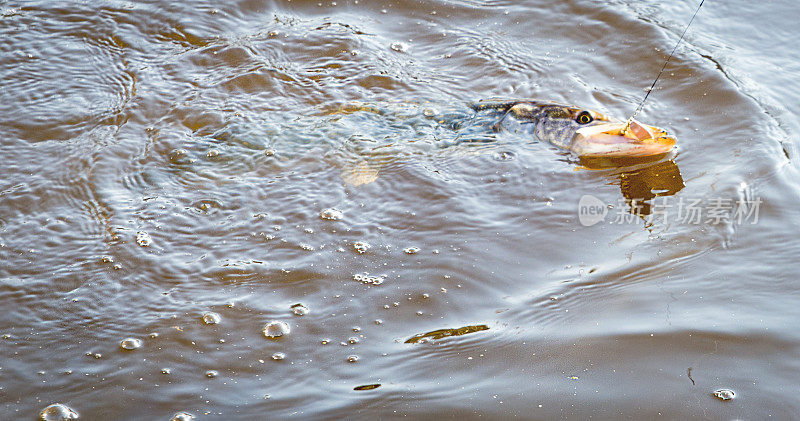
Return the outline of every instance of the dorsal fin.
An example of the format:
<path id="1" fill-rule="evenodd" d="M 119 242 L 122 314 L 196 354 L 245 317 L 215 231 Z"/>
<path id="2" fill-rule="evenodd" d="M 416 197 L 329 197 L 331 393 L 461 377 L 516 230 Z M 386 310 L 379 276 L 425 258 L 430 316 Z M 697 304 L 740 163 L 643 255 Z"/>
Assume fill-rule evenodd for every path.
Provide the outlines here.
<path id="1" fill-rule="evenodd" d="M 518 99 L 496 98 L 489 98 L 491 99 L 481 100 L 470 104 L 471 108 L 476 111 L 493 110 L 504 112 L 506 112 L 515 105 L 522 103 L 528 104 L 534 107 L 539 107 L 549 105 L 562 105 L 549 101 L 545 101 L 534 99 Z"/>

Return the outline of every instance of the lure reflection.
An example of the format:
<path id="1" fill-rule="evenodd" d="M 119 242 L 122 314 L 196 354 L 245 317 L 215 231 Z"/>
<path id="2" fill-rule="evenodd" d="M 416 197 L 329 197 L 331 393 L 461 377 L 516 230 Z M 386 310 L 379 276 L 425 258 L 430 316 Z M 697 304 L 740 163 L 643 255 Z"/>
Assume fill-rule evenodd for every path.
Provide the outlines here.
<path id="1" fill-rule="evenodd" d="M 657 197 L 674 195 L 684 188 L 685 184 L 678 166 L 673 160 L 663 155 L 653 157 L 648 162 L 644 162 L 640 159 L 613 159 L 581 158 L 579 163 L 586 168 L 599 170 L 604 169 L 611 171 L 608 176 L 613 179 L 613 183 L 618 185 L 631 213 L 641 216 L 646 216 L 652 214 L 652 205 L 651 200 Z"/>

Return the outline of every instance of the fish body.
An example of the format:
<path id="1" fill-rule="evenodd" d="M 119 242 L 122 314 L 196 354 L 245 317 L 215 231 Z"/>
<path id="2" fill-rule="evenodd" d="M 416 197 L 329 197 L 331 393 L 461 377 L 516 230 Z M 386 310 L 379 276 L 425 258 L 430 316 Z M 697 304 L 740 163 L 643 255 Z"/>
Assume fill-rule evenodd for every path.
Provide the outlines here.
<path id="1" fill-rule="evenodd" d="M 667 154 L 674 149 L 676 139 L 659 127 L 646 125 L 632 119 L 629 123 L 594 111 L 573 106 L 535 100 L 501 100 L 493 99 L 474 103 L 470 106 L 478 114 L 487 113 L 493 115 L 496 121 L 492 127 L 494 131 L 507 131 L 530 136 L 540 141 L 549 143 L 574 153 L 582 158 L 627 158 L 650 157 Z"/>
<path id="2" fill-rule="evenodd" d="M 356 126 L 378 124 L 423 134 L 428 139 L 434 139 L 436 147 L 446 148 L 460 144 L 495 142 L 498 134 L 511 133 L 514 139 L 548 143 L 575 155 L 582 167 L 590 169 L 627 168 L 636 171 L 663 161 L 675 150 L 676 139 L 663 129 L 633 120 L 629 123 L 589 109 L 546 101 L 527 99 L 489 99 L 472 103 L 438 108 L 429 103 L 415 103 L 393 102 L 377 104 L 350 102 L 323 111 L 323 115 L 331 118 L 331 123 L 343 120 L 346 115 L 360 116 L 348 123 Z M 342 177 L 347 184 L 358 185 L 370 183 L 377 179 L 381 168 L 379 155 L 386 159 L 393 159 L 383 155 L 392 144 L 374 144 L 375 136 L 360 150 L 358 159 L 342 168 Z M 684 186 L 679 172 L 672 161 L 667 161 L 677 175 L 671 178 L 678 190 Z M 363 137 L 349 137 L 358 140 Z"/>

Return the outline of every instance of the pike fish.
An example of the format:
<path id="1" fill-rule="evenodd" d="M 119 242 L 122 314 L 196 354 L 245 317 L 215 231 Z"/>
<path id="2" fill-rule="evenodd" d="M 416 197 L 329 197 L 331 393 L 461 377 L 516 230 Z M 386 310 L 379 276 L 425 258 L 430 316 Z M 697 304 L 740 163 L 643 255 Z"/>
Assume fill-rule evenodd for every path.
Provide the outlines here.
<path id="1" fill-rule="evenodd" d="M 604 115 L 598 112 L 577 107 L 536 100 L 486 100 L 471 104 L 472 109 L 477 113 L 491 113 L 496 120 L 492 127 L 496 131 L 508 131 L 531 136 L 537 140 L 548 143 L 569 151 L 581 158 L 643 158 L 663 155 L 672 151 L 677 140 L 663 129 L 632 120 L 629 125 L 624 121 Z"/>
<path id="2" fill-rule="evenodd" d="M 427 121 L 433 120 L 438 128 L 452 132 L 454 136 L 444 135 L 437 145 L 441 148 L 460 143 L 491 142 L 498 139 L 494 134 L 511 133 L 516 138 L 524 141 L 543 142 L 571 152 L 579 159 L 581 165 L 587 168 L 627 167 L 660 161 L 675 149 L 676 139 L 664 129 L 632 120 L 628 123 L 593 110 L 546 101 L 527 99 L 508 99 L 492 98 L 441 111 L 425 107 L 421 113 Z M 324 115 L 340 116 L 359 113 L 376 114 L 384 117 L 393 124 L 399 121 L 414 122 L 408 124 L 419 124 L 419 104 L 392 103 L 376 105 L 352 102 L 325 111 Z M 380 165 L 366 153 L 356 162 L 343 166 L 342 176 L 347 184 L 357 185 L 370 183 L 379 177 Z"/>

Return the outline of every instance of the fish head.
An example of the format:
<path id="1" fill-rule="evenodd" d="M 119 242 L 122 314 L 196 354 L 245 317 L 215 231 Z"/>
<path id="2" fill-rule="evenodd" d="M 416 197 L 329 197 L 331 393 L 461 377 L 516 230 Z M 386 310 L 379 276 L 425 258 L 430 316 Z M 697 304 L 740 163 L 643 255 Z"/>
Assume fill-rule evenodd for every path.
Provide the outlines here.
<path id="1" fill-rule="evenodd" d="M 598 112 L 565 105 L 522 102 L 509 107 L 509 114 L 515 119 L 533 123 L 533 131 L 536 138 L 570 150 L 582 158 L 624 158 L 647 157 L 666 154 L 674 149 L 676 139 L 661 128 L 644 124 L 636 120 L 632 120 L 628 123 L 618 119 L 606 116 Z"/>
<path id="2" fill-rule="evenodd" d="M 666 154 L 674 149 L 677 140 L 663 129 L 641 123 L 636 120 L 632 120 L 628 122 L 616 122 L 600 123 L 579 128 L 576 132 L 572 140 L 570 149 L 580 156 L 587 158 L 611 158 L 648 157 Z"/>

